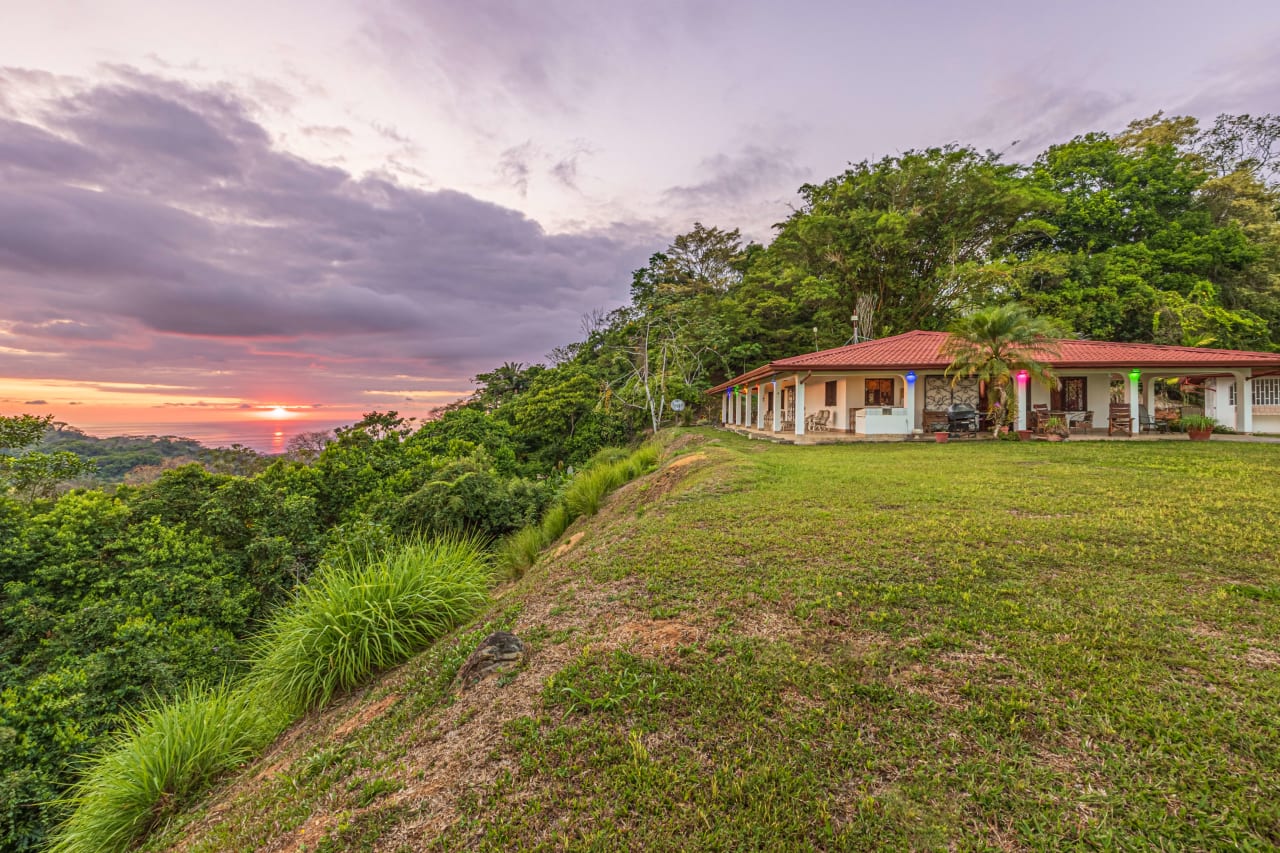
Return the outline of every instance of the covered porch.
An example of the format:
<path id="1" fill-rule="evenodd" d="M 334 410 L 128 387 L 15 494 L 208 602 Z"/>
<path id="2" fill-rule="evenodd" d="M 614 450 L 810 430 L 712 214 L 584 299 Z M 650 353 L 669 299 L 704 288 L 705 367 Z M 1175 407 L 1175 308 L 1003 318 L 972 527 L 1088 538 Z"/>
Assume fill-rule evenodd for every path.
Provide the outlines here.
<path id="1" fill-rule="evenodd" d="M 957 426 L 948 413 L 968 408 L 984 415 L 990 410 L 987 387 L 971 376 L 954 380 L 945 374 L 948 361 L 941 353 L 945 332 L 915 332 L 771 362 L 708 391 L 721 397 L 720 424 L 763 437 L 802 442 L 857 440 L 904 440 Z M 1072 435 L 1132 436 L 1162 431 L 1174 412 L 1159 405 L 1158 380 L 1194 376 L 1211 376 L 1217 404 L 1204 407 L 1209 416 L 1241 433 L 1252 433 L 1254 400 L 1280 404 L 1280 355 L 1153 345 L 1062 340 L 1058 356 L 1048 359 L 1056 375 L 1057 387 L 1045 388 L 1023 372 L 1015 376 L 1016 430 L 1040 431 L 1055 418 L 1068 426 Z M 973 420 L 979 430 L 990 423 L 983 416 Z"/>

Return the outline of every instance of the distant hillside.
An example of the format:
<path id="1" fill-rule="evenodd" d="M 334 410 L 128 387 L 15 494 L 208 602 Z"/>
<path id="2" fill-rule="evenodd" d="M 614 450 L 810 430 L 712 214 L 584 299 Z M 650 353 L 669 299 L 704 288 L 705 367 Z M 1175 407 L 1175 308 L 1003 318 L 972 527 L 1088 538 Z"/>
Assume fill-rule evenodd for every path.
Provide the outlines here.
<path id="1" fill-rule="evenodd" d="M 1267 508 L 1280 501 L 1280 458 L 1261 445 L 1161 443 L 773 446 L 707 432 L 676 441 L 659 471 L 618 490 L 595 519 L 581 520 L 474 623 L 378 681 L 294 725 L 264 757 L 150 840 L 144 849 L 297 851 L 483 849 L 1019 849 L 1054 845 L 1178 850 L 1280 845 L 1280 755 L 1274 748 L 1274 698 L 1280 691 L 1280 583 Z M 479 639 L 498 627 L 513 630 L 531 649 L 524 668 L 456 694 L 454 676 Z"/>
<path id="2" fill-rule="evenodd" d="M 89 435 L 74 427 L 64 425 L 47 431 L 39 449 L 43 451 L 68 451 L 97 464 L 96 481 L 106 484 L 123 482 L 130 472 L 140 469 L 155 469 L 155 473 L 176 463 L 199 461 L 206 464 L 219 460 L 226 462 L 234 456 L 240 464 L 221 466 L 229 473 L 249 473 L 261 466 L 253 462 L 259 455 L 246 448 L 234 450 L 205 448 L 199 441 L 171 436 L 118 436 L 103 438 Z"/>

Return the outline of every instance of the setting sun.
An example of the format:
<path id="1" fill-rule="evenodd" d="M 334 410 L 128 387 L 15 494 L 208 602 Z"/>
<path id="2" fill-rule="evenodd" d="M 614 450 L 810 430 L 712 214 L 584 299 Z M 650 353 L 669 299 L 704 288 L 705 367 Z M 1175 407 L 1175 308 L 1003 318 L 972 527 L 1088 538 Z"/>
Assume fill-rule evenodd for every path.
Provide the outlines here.
<path id="1" fill-rule="evenodd" d="M 275 420 L 286 419 L 295 417 L 296 413 L 283 406 L 276 406 L 270 408 L 263 412 L 264 417 Z"/>

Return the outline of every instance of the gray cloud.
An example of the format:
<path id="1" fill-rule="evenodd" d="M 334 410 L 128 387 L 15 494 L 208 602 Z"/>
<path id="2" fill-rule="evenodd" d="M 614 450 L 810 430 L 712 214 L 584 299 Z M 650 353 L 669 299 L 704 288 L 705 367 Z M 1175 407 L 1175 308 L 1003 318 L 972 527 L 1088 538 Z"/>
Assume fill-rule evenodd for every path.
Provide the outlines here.
<path id="1" fill-rule="evenodd" d="M 667 200 L 675 204 L 698 205 L 741 202 L 777 188 L 781 184 L 792 190 L 806 172 L 794 163 L 795 151 L 779 147 L 767 148 L 755 145 L 748 145 L 734 155 L 718 154 L 704 160 L 698 172 L 708 174 L 707 179 L 696 184 L 669 188 L 664 195 Z"/>
<path id="2" fill-rule="evenodd" d="M 1276 43 L 1277 31 L 1263 35 L 1256 46 L 1236 52 L 1230 60 L 1217 62 L 1204 69 L 1205 84 L 1187 98 L 1174 111 L 1180 113 L 1188 113 L 1207 119 L 1225 112 L 1255 113 L 1274 110 L 1274 106 L 1268 106 L 1260 109 L 1259 105 L 1274 105 L 1280 103 L 1280 47 Z"/>
<path id="3" fill-rule="evenodd" d="M 777 221 L 785 199 L 791 196 L 799 184 L 810 177 L 810 171 L 795 162 L 795 152 L 786 147 L 749 144 L 734 154 L 717 154 L 703 160 L 697 172 L 708 176 L 699 183 L 669 187 L 663 194 L 664 203 L 688 222 L 698 220 L 713 224 L 720 220 L 741 226 L 747 236 L 754 239 L 766 239 L 772 225 Z"/>
<path id="4" fill-rule="evenodd" d="M 553 179 L 569 189 L 578 191 L 579 167 L 580 161 L 593 153 L 593 149 L 583 140 L 579 140 L 574 145 L 571 151 L 561 157 L 550 167 L 549 172 Z"/>
<path id="5" fill-rule="evenodd" d="M 1006 151 L 1012 159 L 1032 159 L 1048 146 L 1066 141 L 1085 130 L 1108 130 L 1121 128 L 1134 116 L 1130 114 L 1136 107 L 1133 96 L 1127 93 L 1094 89 L 1044 79 L 1037 74 L 1027 72 L 1006 77 L 997 84 L 991 101 L 981 114 L 967 122 L 959 139 L 938 141 L 984 144 L 998 151 Z"/>
<path id="6" fill-rule="evenodd" d="M 583 98 L 621 69 L 660 61 L 682 36 L 704 44 L 722 34 L 724 19 L 738 8 L 726 0 L 704 0 L 693 5 L 682 0 L 653 0 L 643 3 L 609 0 L 588 4 L 567 0 L 542 0 L 537 3 L 511 3 L 500 0 L 472 0 L 463 4 L 447 0 L 395 0 L 366 7 L 364 40 L 374 53 L 421 80 L 448 91 L 472 109 L 502 103 L 540 112 L 575 113 Z"/>
<path id="7" fill-rule="evenodd" d="M 499 161 L 498 172 L 505 181 L 513 186 L 522 197 L 527 195 L 530 174 L 532 170 L 531 161 L 539 155 L 531 141 L 527 141 L 522 144 L 508 148 L 502 154 Z"/>
<path id="8" fill-rule="evenodd" d="M 199 381 L 201 395 L 243 393 L 244 376 L 266 369 L 289 370 L 310 399 L 349 395 L 379 373 L 463 377 L 504 360 L 531 361 L 574 335 L 581 311 L 624 301 L 630 273 L 656 246 L 639 244 L 622 230 L 553 235 L 519 212 L 458 192 L 413 190 L 376 175 L 361 178 L 281 152 L 252 116 L 251 104 L 230 95 L 116 68 L 105 82 L 50 85 L 9 69 L 0 79 L 0 96 L 24 107 L 0 119 L 0 278 L 4 283 L 10 347 L 64 353 L 71 369 L 103 379 L 145 366 L 153 377 L 161 365 L 215 372 L 222 378 Z M 527 182 L 533 150 L 511 152 L 512 175 Z M 38 375 L 35 367 L 14 363 L 13 375 Z"/>

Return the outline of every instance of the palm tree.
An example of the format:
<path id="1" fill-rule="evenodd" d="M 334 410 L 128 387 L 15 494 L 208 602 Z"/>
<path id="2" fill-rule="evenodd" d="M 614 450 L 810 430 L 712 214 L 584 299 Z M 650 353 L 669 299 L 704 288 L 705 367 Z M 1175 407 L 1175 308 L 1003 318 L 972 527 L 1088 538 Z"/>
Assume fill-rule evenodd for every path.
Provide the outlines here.
<path id="1" fill-rule="evenodd" d="M 950 336 L 942 347 L 942 353 L 953 360 L 945 372 L 954 383 L 962 377 L 975 377 L 987 385 L 992 414 L 1000 413 L 993 420 L 993 431 L 998 432 L 1000 426 L 1012 423 L 1016 417 L 1018 401 L 1016 392 L 1012 394 L 1015 374 L 1024 371 L 1047 388 L 1057 387 L 1057 379 L 1042 358 L 1058 355 L 1056 338 L 1062 333 L 1051 320 L 1032 315 L 1021 305 L 1010 303 L 977 310 L 956 320 L 949 329 Z"/>

